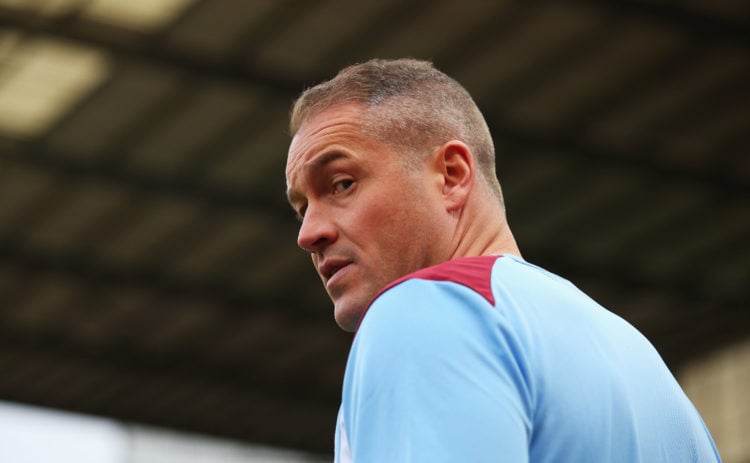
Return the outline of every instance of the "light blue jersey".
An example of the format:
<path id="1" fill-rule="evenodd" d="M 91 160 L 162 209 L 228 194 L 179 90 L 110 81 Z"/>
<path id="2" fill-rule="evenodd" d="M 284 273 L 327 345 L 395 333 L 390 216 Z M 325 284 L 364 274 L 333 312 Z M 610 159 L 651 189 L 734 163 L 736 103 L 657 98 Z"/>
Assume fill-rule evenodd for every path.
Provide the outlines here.
<path id="1" fill-rule="evenodd" d="M 569 463 L 640 462 L 715 462 L 721 459 L 701 418 L 651 344 L 636 329 L 586 296 L 569 282 L 511 255 L 459 259 L 423 270 L 396 281 L 375 298 L 360 325 L 349 355 L 336 434 L 336 463 L 542 462 Z"/>

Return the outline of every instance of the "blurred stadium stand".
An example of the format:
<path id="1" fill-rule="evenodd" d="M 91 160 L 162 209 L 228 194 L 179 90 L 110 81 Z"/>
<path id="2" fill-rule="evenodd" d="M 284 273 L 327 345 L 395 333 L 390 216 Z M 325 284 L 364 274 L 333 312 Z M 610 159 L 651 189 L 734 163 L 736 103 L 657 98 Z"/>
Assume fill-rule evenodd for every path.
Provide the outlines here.
<path id="1" fill-rule="evenodd" d="M 336 329 L 329 304 L 307 256 L 295 246 L 297 224 L 285 203 L 283 170 L 288 142 L 286 119 L 290 103 L 302 89 L 332 75 L 343 65 L 373 57 L 412 56 L 429 59 L 468 88 L 488 118 L 498 151 L 498 171 L 505 190 L 509 216 L 525 258 L 565 276 L 643 331 L 653 341 L 675 373 L 689 372 L 750 337 L 750 3 L 703 0 L 676 2 L 650 0 L 543 2 L 456 0 L 433 1 L 149 0 L 0 0 L 0 399 L 317 452 L 330 452 L 342 374 L 350 337 Z M 745 449 L 731 461 L 750 461 L 750 449 Z M 750 411 L 741 424 L 750 428 Z"/>

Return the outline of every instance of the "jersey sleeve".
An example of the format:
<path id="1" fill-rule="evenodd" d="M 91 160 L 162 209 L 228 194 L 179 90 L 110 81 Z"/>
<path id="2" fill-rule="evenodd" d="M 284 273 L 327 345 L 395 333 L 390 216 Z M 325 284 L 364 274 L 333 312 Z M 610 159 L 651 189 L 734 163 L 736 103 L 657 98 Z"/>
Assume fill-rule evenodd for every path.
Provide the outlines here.
<path id="1" fill-rule="evenodd" d="M 527 461 L 533 400 L 524 353 L 502 313 L 476 292 L 460 284 L 412 279 L 399 284 L 381 295 L 370 308 L 355 338 L 347 367 L 341 413 L 341 434 L 353 462 L 452 462 Z"/>

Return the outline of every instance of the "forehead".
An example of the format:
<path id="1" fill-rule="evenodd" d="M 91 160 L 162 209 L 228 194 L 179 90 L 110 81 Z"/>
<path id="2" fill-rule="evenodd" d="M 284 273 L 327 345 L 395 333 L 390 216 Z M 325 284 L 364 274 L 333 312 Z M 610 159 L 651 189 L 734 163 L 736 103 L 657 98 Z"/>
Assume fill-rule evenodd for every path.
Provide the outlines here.
<path id="1" fill-rule="evenodd" d="M 303 170 L 312 163 L 317 162 L 317 158 L 323 156 L 330 156 L 331 152 L 350 155 L 362 148 L 372 149 L 379 145 L 365 130 L 362 122 L 363 116 L 363 110 L 361 106 L 353 104 L 335 106 L 317 114 L 305 121 L 293 138 L 290 145 L 287 159 L 286 174 L 288 183 Z"/>

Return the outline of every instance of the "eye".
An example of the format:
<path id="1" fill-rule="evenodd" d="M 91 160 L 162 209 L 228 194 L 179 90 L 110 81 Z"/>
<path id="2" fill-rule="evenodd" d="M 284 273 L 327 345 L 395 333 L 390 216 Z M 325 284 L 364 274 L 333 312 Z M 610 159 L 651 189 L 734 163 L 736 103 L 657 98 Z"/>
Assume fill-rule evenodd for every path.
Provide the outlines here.
<path id="1" fill-rule="evenodd" d="M 354 183 L 354 181 L 350 179 L 343 179 L 345 180 L 341 180 L 334 182 L 333 187 L 334 194 L 335 193 L 342 193 L 350 188 Z"/>
<path id="2" fill-rule="evenodd" d="M 303 221 L 306 210 L 306 206 L 301 206 L 296 212 L 296 214 L 295 214 L 298 221 L 301 222 Z"/>

